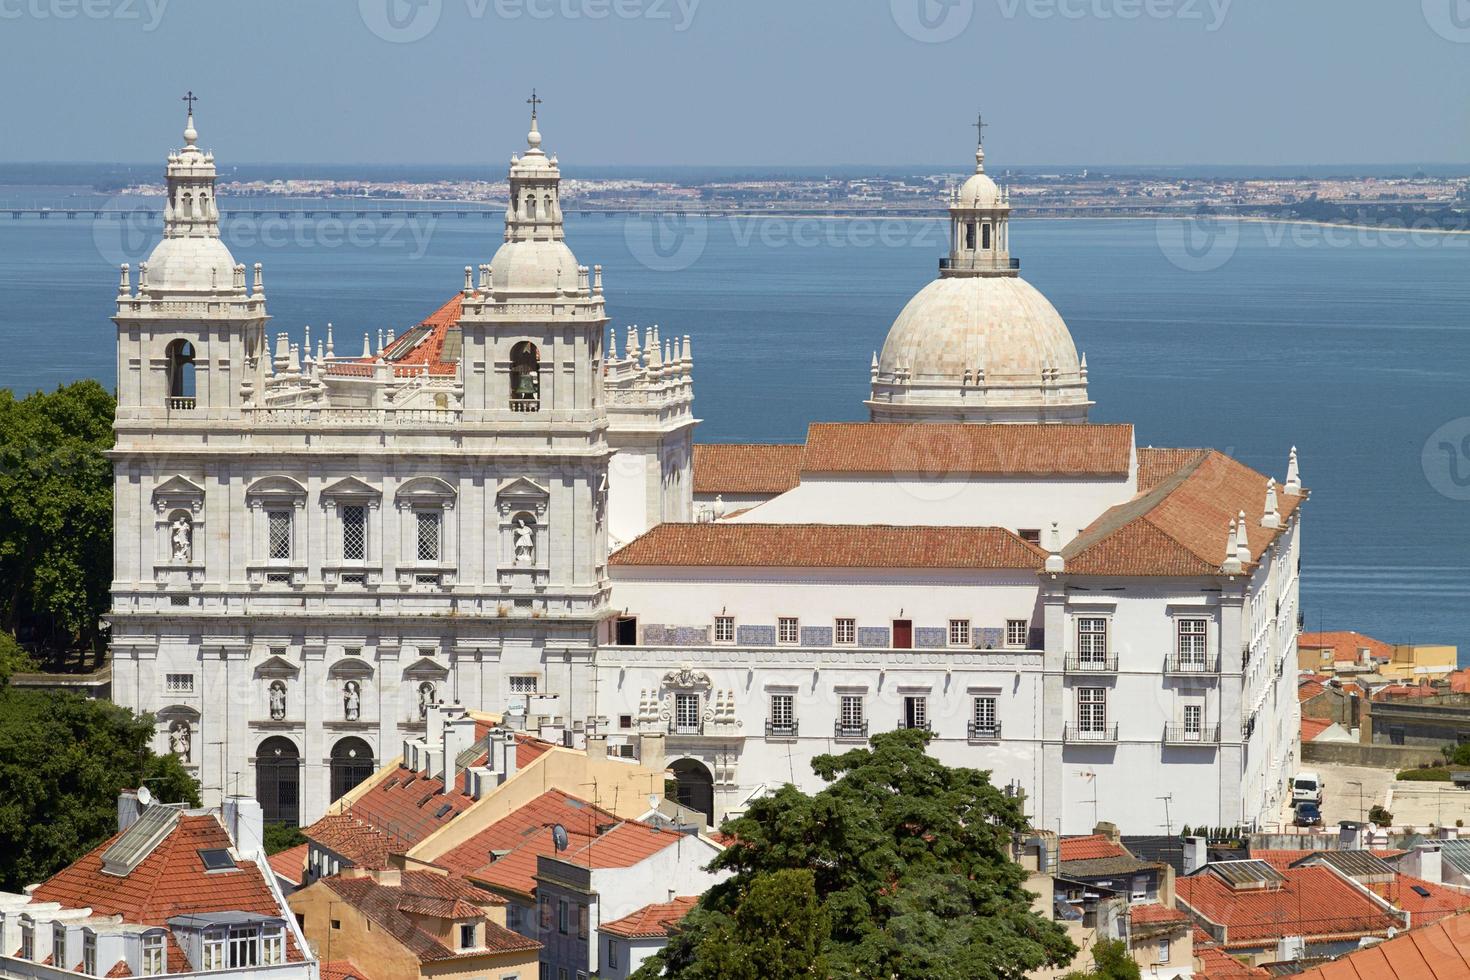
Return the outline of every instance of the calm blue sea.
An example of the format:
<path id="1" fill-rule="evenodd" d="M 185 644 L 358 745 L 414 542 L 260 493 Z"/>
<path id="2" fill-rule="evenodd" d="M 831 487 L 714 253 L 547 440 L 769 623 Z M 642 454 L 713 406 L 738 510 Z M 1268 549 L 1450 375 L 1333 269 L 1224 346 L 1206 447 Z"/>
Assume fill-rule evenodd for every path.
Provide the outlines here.
<path id="1" fill-rule="evenodd" d="M 1089 359 L 1096 420 L 1135 422 L 1140 444 L 1217 447 L 1279 478 L 1294 443 L 1313 494 L 1307 513 L 1303 606 L 1308 628 L 1357 628 L 1389 640 L 1456 643 L 1470 653 L 1470 384 L 1470 239 L 1264 224 L 1216 226 L 1213 238 L 1182 222 L 1017 220 L 1011 233 L 1026 276 L 1058 306 Z M 569 223 L 569 241 L 583 263 L 602 262 L 615 324 L 660 324 L 663 335 L 692 334 L 702 441 L 799 440 L 810 420 L 860 419 L 871 357 L 903 303 L 934 275 L 944 236 L 939 221 L 677 220 L 656 227 L 637 219 L 583 218 Z M 297 333 L 309 322 L 315 337 L 332 320 L 339 350 L 360 350 L 363 331 L 414 324 L 462 286 L 462 266 L 488 261 L 501 239 L 499 218 L 423 218 L 396 222 L 249 218 L 226 234 L 238 261 L 263 262 L 274 327 Z M 0 385 L 28 391 L 86 377 L 115 380 L 111 313 L 118 262 L 145 257 L 149 236 L 83 219 L 15 220 L 0 216 Z"/>

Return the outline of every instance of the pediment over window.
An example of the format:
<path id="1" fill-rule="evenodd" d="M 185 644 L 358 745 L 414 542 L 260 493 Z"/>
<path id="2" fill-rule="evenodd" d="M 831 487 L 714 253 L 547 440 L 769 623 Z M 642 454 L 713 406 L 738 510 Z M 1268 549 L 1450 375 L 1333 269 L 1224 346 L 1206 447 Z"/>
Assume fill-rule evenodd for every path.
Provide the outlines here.
<path id="1" fill-rule="evenodd" d="M 191 706 L 180 704 L 172 704 L 154 712 L 156 718 L 163 721 L 172 721 L 181 720 L 193 723 L 198 723 L 201 717 L 200 712 Z"/>
<path id="2" fill-rule="evenodd" d="M 444 680 L 449 677 L 449 669 L 429 658 L 421 658 L 404 669 L 403 674 L 404 678 Z"/>
<path id="3" fill-rule="evenodd" d="M 273 476 L 260 479 L 249 486 L 246 491 L 248 496 L 281 496 L 304 497 L 307 492 L 304 486 L 291 478 L 283 476 Z"/>
<path id="4" fill-rule="evenodd" d="M 254 673 L 255 677 L 285 677 L 294 678 L 299 672 L 299 667 L 291 662 L 279 656 L 271 656 L 255 668 Z"/>
<path id="5" fill-rule="evenodd" d="M 166 480 L 155 488 L 153 492 L 155 498 L 166 496 L 175 498 L 184 497 L 202 497 L 205 493 L 204 488 L 184 477 L 176 475 Z"/>
<path id="6" fill-rule="evenodd" d="M 326 498 L 371 498 L 375 499 L 381 496 L 380 490 L 355 477 L 346 477 L 321 490 L 321 497 Z"/>
<path id="7" fill-rule="evenodd" d="M 544 515 L 549 497 L 549 491 L 528 478 L 517 478 L 501 484 L 497 491 L 498 508 L 503 516 L 520 511 L 534 511 L 538 517 Z"/>
<path id="8" fill-rule="evenodd" d="M 431 477 L 419 477 L 405 482 L 396 492 L 395 499 L 400 506 L 417 504 L 451 506 L 456 496 L 454 488 L 442 480 Z"/>
<path id="9" fill-rule="evenodd" d="M 333 664 L 328 670 L 328 677 L 335 679 L 367 679 L 372 677 L 374 673 L 374 668 L 359 657 L 346 657 Z"/>

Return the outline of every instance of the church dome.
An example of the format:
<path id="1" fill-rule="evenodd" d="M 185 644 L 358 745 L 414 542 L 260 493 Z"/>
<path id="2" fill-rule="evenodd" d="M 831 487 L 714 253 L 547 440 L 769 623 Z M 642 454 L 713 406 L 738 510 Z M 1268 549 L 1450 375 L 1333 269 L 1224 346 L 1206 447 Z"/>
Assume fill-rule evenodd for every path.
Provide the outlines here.
<path id="1" fill-rule="evenodd" d="M 502 243 L 491 261 L 492 287 L 496 293 L 555 293 L 558 283 L 567 294 L 578 289 L 578 265 L 574 253 L 562 240 L 519 240 Z"/>
<path id="2" fill-rule="evenodd" d="M 984 151 L 982 147 L 976 152 L 977 169 L 958 190 L 956 197 L 956 205 L 961 208 L 990 208 L 1002 205 L 1002 194 L 996 182 L 983 171 Z"/>
<path id="3" fill-rule="evenodd" d="M 1008 378 L 1040 379 L 1043 369 L 1056 369 L 1064 376 L 1081 372 L 1077 350 L 1064 320 L 1048 300 L 1034 287 L 1020 277 L 962 277 L 937 279 L 924 288 L 906 305 L 890 329 L 879 359 L 879 374 L 890 375 L 902 371 L 915 381 L 940 378 L 956 380 L 979 368 L 990 381 Z"/>
<path id="4" fill-rule="evenodd" d="M 229 250 L 220 239 L 209 237 L 181 237 L 162 239 L 148 258 L 147 284 L 148 290 L 175 291 L 227 291 L 232 289 L 236 262 Z"/>

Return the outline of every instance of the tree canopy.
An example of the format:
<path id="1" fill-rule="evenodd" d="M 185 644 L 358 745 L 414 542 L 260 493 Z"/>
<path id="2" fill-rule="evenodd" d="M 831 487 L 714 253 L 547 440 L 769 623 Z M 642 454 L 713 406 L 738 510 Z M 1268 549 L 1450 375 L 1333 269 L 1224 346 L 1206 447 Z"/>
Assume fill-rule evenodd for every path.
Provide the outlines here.
<path id="1" fill-rule="evenodd" d="M 146 785 L 158 800 L 199 806 L 198 784 L 172 755 L 155 756 L 149 748 L 155 725 L 151 715 L 135 716 L 125 708 L 66 692 L 0 688 L 0 890 L 13 891 L 47 878 L 117 831 L 117 796 L 122 789 Z"/>
<path id="2" fill-rule="evenodd" d="M 1092 950 L 1093 966 L 1091 970 L 1069 972 L 1061 980 L 1141 980 L 1141 969 L 1129 953 L 1126 943 L 1121 940 L 1110 940 L 1104 939 L 1098 941 Z"/>
<path id="3" fill-rule="evenodd" d="M 0 389 L 0 628 L 44 650 L 59 654 L 79 647 L 101 651 L 98 620 L 108 609 L 112 551 L 112 466 L 104 454 L 113 444 L 114 398 L 96 381 L 84 381 L 18 399 L 7 389 Z"/>
<path id="4" fill-rule="evenodd" d="M 873 736 L 870 747 L 815 758 L 811 766 L 831 785 L 811 796 L 789 785 L 751 804 L 745 815 L 723 826 L 736 840 L 711 863 L 734 874 L 707 892 L 664 949 L 639 969 L 637 980 L 666 976 L 686 980 L 725 978 L 849 977 L 926 980 L 1009 980 L 1043 966 L 1066 964 L 1077 951 L 1060 926 L 1032 912 L 1025 870 L 1011 859 L 1011 836 L 1028 828 L 1020 803 L 990 783 L 988 772 L 944 766 L 925 752 L 929 733 L 904 729 Z"/>

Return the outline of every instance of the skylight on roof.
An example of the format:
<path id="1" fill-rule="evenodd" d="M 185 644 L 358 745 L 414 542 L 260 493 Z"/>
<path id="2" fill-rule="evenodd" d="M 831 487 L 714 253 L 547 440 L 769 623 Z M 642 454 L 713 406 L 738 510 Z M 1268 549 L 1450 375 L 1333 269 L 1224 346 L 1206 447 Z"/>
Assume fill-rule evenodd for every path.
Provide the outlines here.
<path id="1" fill-rule="evenodd" d="M 234 860 L 227 849 L 200 849 L 198 853 L 204 865 L 206 871 L 232 870 L 236 868 Z"/>

